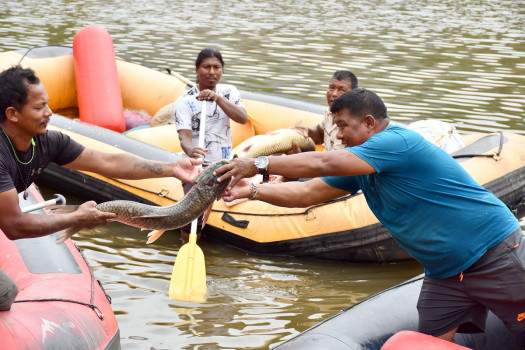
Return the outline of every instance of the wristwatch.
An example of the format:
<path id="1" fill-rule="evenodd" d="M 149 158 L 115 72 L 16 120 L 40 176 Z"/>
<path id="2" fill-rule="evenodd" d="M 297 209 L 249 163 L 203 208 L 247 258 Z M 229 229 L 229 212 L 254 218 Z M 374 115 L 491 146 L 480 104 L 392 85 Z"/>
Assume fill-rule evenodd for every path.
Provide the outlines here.
<path id="1" fill-rule="evenodd" d="M 254 164 L 258 170 L 259 173 L 263 175 L 268 175 L 269 158 L 266 156 L 261 156 L 257 158 L 256 158 L 254 162 Z"/>

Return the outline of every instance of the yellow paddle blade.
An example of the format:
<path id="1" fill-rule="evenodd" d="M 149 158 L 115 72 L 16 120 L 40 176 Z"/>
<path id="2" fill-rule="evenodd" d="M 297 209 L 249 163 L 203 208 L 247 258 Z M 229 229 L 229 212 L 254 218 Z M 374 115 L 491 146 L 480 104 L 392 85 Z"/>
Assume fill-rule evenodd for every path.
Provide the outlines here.
<path id="1" fill-rule="evenodd" d="M 206 275 L 204 255 L 200 247 L 196 245 L 197 234 L 192 232 L 189 237 L 189 242 L 181 247 L 177 256 L 173 269 L 169 289 L 169 298 L 176 300 L 195 302 L 204 302 L 207 291 L 206 280 Z"/>

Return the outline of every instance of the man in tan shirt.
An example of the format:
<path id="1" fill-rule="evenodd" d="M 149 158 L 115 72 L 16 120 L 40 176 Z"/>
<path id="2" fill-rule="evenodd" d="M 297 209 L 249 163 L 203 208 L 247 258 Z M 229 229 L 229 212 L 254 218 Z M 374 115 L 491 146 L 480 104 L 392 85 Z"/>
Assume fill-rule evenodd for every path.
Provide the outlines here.
<path id="1" fill-rule="evenodd" d="M 311 127 L 298 126 L 293 128 L 313 139 L 316 145 L 325 143 L 325 151 L 335 150 L 344 148 L 340 140 L 336 137 L 337 131 L 337 127 L 333 122 L 333 117 L 330 111 L 330 108 L 335 99 L 342 95 L 343 93 L 358 87 L 358 79 L 353 73 L 347 70 L 341 70 L 334 72 L 329 82 L 328 88 L 326 92 L 326 96 L 328 107 L 325 112 L 325 116 L 317 126 Z M 294 149 L 291 153 L 298 153 L 301 151 L 295 146 Z"/>

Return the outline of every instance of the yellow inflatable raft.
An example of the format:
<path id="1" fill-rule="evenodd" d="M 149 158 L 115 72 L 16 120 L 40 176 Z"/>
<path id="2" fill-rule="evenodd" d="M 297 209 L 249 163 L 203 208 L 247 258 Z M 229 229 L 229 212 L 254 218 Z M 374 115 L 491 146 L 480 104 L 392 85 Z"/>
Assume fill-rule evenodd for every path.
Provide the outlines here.
<path id="1" fill-rule="evenodd" d="M 221 200 L 214 204 L 212 213 L 204 230 L 205 239 L 217 240 L 250 252 L 277 255 L 288 255 L 353 262 L 371 262 L 380 263 L 405 261 L 412 259 L 397 244 L 368 208 L 363 195 L 358 194 L 307 208 L 281 208 L 258 201 L 246 201 L 230 207 Z M 33 68 L 41 79 L 50 97 L 50 107 L 56 114 L 51 119 L 50 129 L 60 130 L 88 147 L 110 152 L 124 151 L 152 159 L 167 161 L 179 159 L 181 150 L 174 125 L 136 128 L 122 134 L 79 121 L 73 56 L 71 47 L 56 46 L 0 53 L 0 71 L 16 64 Z M 514 211 L 524 209 L 525 195 L 525 137 L 520 135 L 496 133 L 487 135 L 463 135 L 466 146 L 453 154 L 465 169 L 480 183 L 493 192 Z M 127 199 L 165 206 L 183 197 L 180 181 L 172 178 L 142 180 L 138 181 L 111 179 L 90 173 L 85 173 L 51 165 L 46 170 L 40 180 L 42 184 L 59 189 L 64 192 L 100 202 L 115 199 Z M 169 105 L 187 89 L 191 82 L 177 74 L 158 71 L 117 59 L 117 68 L 124 109 L 145 111 L 157 121 L 170 110 Z M 312 126 L 318 123 L 326 107 L 277 97 L 246 92 L 241 93 L 250 118 L 248 124 L 242 125 L 232 122 L 233 145 L 244 148 L 251 137 L 296 125 Z"/>

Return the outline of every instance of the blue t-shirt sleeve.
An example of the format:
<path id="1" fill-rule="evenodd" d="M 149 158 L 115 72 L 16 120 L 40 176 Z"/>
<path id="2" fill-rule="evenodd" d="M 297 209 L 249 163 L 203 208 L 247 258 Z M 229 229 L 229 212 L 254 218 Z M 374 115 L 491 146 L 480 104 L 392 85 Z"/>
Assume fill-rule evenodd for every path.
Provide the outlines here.
<path id="1" fill-rule="evenodd" d="M 405 154 L 409 146 L 405 137 L 404 137 L 397 132 L 395 128 L 391 128 L 391 132 L 382 132 L 375 135 L 361 145 L 353 147 L 347 149 L 369 164 L 375 169 L 376 173 L 380 173 L 384 171 L 393 171 L 397 172 L 401 170 L 405 170 L 407 165 L 407 157 L 399 156 Z"/>
<path id="2" fill-rule="evenodd" d="M 376 173 L 380 173 L 386 171 L 392 171 L 397 172 L 401 171 L 405 168 L 406 164 L 403 160 L 400 163 L 400 157 L 395 155 L 406 152 L 407 146 L 405 139 L 396 132 L 386 133 L 381 132 L 375 135 L 359 146 L 350 147 L 344 148 L 348 151 L 351 152 L 369 164 L 375 169 Z M 358 176 L 344 176 L 342 177 L 323 177 L 322 180 L 332 186 L 355 194 L 360 188 Z"/>
<path id="3" fill-rule="evenodd" d="M 355 177 L 353 176 L 330 176 L 328 177 L 323 177 L 321 178 L 324 182 L 333 187 L 347 191 L 353 194 L 357 193 L 360 189 Z"/>

